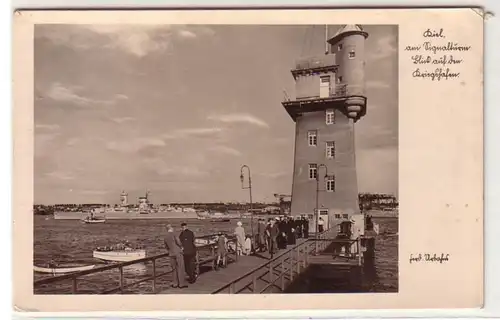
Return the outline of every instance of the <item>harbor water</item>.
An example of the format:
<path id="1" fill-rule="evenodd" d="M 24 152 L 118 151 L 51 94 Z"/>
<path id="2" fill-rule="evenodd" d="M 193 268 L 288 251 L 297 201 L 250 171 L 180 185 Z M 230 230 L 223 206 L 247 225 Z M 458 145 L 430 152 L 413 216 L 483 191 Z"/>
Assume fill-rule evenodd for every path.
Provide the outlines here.
<path id="1" fill-rule="evenodd" d="M 213 222 L 195 219 L 189 220 L 173 219 L 168 221 L 164 220 L 117 220 L 109 221 L 103 224 L 85 224 L 75 220 L 55 220 L 51 217 L 43 216 L 34 216 L 34 266 L 46 266 L 52 260 L 62 266 L 69 265 L 104 265 L 92 257 L 92 250 L 99 246 L 104 246 L 126 242 L 142 246 L 147 249 L 147 256 L 165 253 L 163 240 L 166 224 L 171 223 L 176 230 L 180 230 L 180 224 L 185 221 L 196 236 L 211 234 L 221 231 L 232 233 L 236 225 L 236 219 L 229 222 Z M 380 233 L 376 240 L 376 279 L 370 291 L 375 292 L 398 292 L 398 218 L 373 218 L 380 226 Z M 115 287 L 119 280 L 119 270 L 112 270 L 85 277 L 80 281 L 78 289 L 83 293 L 93 293 Z M 124 274 L 128 282 L 151 276 L 152 272 L 150 265 L 137 264 L 124 269 Z M 71 293 L 71 282 L 63 284 L 53 284 L 37 289 L 35 293 L 44 294 Z M 127 293 L 151 293 L 151 282 L 132 287 Z M 168 267 L 168 259 L 158 260 L 157 272 L 167 271 Z M 247 233 L 251 233 L 250 219 L 242 219 L 243 225 Z M 167 286 L 170 280 L 168 276 L 157 282 L 158 286 Z M 34 273 L 34 281 L 52 275 Z"/>

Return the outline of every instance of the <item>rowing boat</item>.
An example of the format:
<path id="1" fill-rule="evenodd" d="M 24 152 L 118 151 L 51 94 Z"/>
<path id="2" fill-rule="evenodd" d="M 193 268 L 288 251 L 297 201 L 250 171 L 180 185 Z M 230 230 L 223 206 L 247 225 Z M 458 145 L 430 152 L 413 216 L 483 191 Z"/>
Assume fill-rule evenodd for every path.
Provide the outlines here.
<path id="1" fill-rule="evenodd" d="M 87 266 L 80 266 L 74 267 L 58 268 L 60 267 L 54 268 L 48 268 L 36 266 L 33 266 L 35 272 L 42 273 L 61 274 L 77 272 L 90 270 L 94 268 L 96 266 L 94 265 L 89 265 Z"/>
<path id="2" fill-rule="evenodd" d="M 124 262 L 136 260 L 141 259 L 146 257 L 146 250 L 138 249 L 140 250 L 130 249 L 128 248 L 124 250 L 93 250 L 93 257 L 97 259 L 109 261 Z"/>

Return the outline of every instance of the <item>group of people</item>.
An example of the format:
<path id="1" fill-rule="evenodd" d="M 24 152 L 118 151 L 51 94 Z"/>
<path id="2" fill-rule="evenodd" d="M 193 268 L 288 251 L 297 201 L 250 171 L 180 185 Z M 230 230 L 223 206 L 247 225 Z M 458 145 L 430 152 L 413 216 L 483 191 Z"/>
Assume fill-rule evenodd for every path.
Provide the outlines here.
<path id="1" fill-rule="evenodd" d="M 309 221 L 304 217 L 296 218 L 288 216 L 290 217 L 283 217 L 269 218 L 266 223 L 265 219 L 259 219 L 258 224 L 258 237 L 256 240 L 255 252 L 268 252 L 272 254 L 276 253 L 280 249 L 285 249 L 289 245 L 294 245 L 297 238 L 308 238 L 309 234 Z"/>
<path id="2" fill-rule="evenodd" d="M 166 226 L 167 232 L 164 240 L 165 246 L 168 251 L 171 265 L 173 269 L 173 280 L 172 287 L 177 288 L 184 288 L 188 286 L 185 283 L 186 273 L 188 277 L 188 282 L 193 283 L 196 281 L 196 250 L 195 237 L 193 232 L 189 230 L 186 223 L 182 223 L 181 226 L 182 230 L 179 236 L 175 235 L 174 228 L 170 224 Z"/>
<path id="3" fill-rule="evenodd" d="M 237 255 L 248 255 L 254 252 L 268 252 L 272 255 L 281 249 L 286 249 L 287 245 L 294 245 L 297 238 L 308 238 L 309 234 L 309 221 L 304 216 L 296 218 L 290 217 L 280 217 L 265 219 L 262 218 L 258 220 L 257 236 L 254 243 L 251 236 L 246 234 L 241 221 L 238 222 L 234 232 L 236 239 L 235 248 L 229 248 L 228 239 L 224 233 L 219 233 L 216 238 L 217 256 L 216 265 L 226 266 L 226 259 L 227 253 L 230 249 L 234 249 Z M 173 280 L 172 287 L 185 288 L 186 275 L 190 284 L 196 282 L 196 257 L 197 251 L 194 233 L 188 228 L 186 223 L 181 223 L 182 230 L 179 236 L 175 234 L 173 226 L 169 224 L 166 226 L 167 232 L 164 241 L 170 259 L 170 263 L 173 269 Z"/>

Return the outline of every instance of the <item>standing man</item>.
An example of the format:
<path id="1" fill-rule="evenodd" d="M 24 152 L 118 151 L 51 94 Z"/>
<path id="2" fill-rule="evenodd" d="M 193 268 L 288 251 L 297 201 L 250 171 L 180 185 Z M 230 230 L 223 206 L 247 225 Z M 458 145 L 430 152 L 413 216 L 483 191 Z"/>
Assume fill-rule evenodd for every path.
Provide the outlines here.
<path id="1" fill-rule="evenodd" d="M 320 217 L 317 223 L 318 223 L 318 232 L 320 233 L 324 232 L 324 219 L 323 221 L 322 217 Z"/>
<path id="2" fill-rule="evenodd" d="M 263 219 L 259 219 L 258 228 L 258 235 L 259 239 L 258 244 L 258 251 L 261 252 L 265 251 L 266 249 L 266 239 L 265 241 L 266 229 L 265 220 Z"/>
<path id="3" fill-rule="evenodd" d="M 270 242 L 269 251 L 271 255 L 271 258 L 273 258 L 274 253 L 278 252 L 277 238 L 279 234 L 279 230 L 276 220 L 271 220 L 270 229 L 269 231 L 270 235 Z"/>
<path id="4" fill-rule="evenodd" d="M 170 223 L 166 226 L 167 232 L 164 241 L 170 260 L 170 264 L 173 269 L 173 280 L 172 287 L 177 288 L 183 288 L 187 287 L 184 282 L 185 280 L 185 272 L 183 254 L 183 250 L 182 245 L 179 238 L 174 234 L 174 230 Z"/>
<path id="5" fill-rule="evenodd" d="M 197 249 L 195 243 L 195 236 L 193 232 L 189 230 L 186 223 L 181 223 L 182 231 L 179 236 L 183 249 L 183 254 L 184 260 L 185 270 L 189 278 L 189 283 L 194 283 L 196 280 L 195 270 L 196 266 L 196 253 Z"/>
<path id="6" fill-rule="evenodd" d="M 309 221 L 307 217 L 304 217 L 303 220 L 303 229 L 304 237 L 306 240 L 309 236 Z"/>

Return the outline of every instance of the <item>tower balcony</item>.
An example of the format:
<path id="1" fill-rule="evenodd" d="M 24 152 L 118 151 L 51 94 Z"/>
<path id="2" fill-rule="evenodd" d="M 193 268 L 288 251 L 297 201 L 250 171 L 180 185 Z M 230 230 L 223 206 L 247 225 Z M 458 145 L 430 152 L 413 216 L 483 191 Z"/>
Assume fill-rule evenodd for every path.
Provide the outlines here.
<path id="1" fill-rule="evenodd" d="M 321 111 L 334 108 L 342 111 L 350 118 L 357 120 L 366 114 L 366 97 L 358 94 L 350 94 L 347 84 L 341 84 L 334 87 L 330 88 L 328 96 L 324 97 L 317 96 L 303 97 L 293 100 L 287 98 L 282 103 L 283 106 L 294 121 L 296 121 L 297 117 L 304 113 L 310 112 Z"/>

